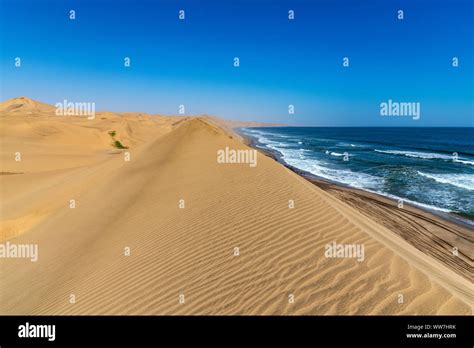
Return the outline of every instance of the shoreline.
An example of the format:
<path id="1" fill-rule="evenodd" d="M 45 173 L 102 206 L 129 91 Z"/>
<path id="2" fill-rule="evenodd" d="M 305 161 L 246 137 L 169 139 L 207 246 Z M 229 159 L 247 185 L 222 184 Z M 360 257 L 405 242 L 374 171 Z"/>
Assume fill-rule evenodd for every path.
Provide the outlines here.
<path id="1" fill-rule="evenodd" d="M 472 277 L 471 271 L 474 254 L 472 250 L 472 226 L 462 218 L 450 213 L 430 210 L 405 201 L 402 209 L 397 207 L 398 201 L 392 198 L 318 177 L 314 175 L 287 164 L 276 152 L 258 147 L 255 139 L 243 133 L 237 129 L 233 129 L 243 140 L 246 145 L 271 158 L 310 182 L 316 186 L 357 210 L 374 221 L 388 228 L 417 249 L 443 263 L 457 274 L 471 281 Z M 453 251 L 456 246 L 458 253 L 458 257 L 454 257 Z"/>

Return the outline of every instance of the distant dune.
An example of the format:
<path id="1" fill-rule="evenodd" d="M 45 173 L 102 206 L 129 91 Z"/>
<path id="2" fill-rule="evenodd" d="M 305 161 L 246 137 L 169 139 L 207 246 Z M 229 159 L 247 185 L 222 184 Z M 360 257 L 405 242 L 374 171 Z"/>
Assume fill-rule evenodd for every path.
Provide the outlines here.
<path id="1" fill-rule="evenodd" d="M 209 117 L 170 117 L 139 114 L 97 113 L 95 118 L 56 116 L 52 107 L 26 98 L 16 98 L 0 104 L 0 172 L 7 175 L 0 175 L 0 243 L 37 244 L 39 249 L 38 261 L 10 258 L 0 259 L 0 314 L 291 314 L 472 314 L 472 283 L 412 246 L 390 230 L 261 153 L 257 155 L 257 165 L 218 163 L 215 155 L 221 149 L 250 150 L 231 130 L 235 125 Z M 365 259 L 325 257 L 326 245 L 333 243 L 364 244 Z M 129 149 L 120 149 L 112 144 L 115 139 Z M 15 153 L 21 153 L 21 161 L 15 161 Z M 70 208 L 70 199 L 75 200 L 75 208 Z"/>
<path id="2" fill-rule="evenodd" d="M 30 115 L 35 116 L 47 116 L 50 114 L 54 114 L 55 109 L 53 106 L 37 101 L 35 101 L 27 97 L 16 97 L 0 103 L 0 112 L 7 114 L 18 114 L 16 115 L 26 116 Z"/>

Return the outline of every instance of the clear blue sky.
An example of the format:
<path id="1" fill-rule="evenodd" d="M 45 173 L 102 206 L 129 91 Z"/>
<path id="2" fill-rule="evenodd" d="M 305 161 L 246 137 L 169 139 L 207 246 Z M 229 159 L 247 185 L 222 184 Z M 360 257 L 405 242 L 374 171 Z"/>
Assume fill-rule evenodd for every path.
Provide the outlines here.
<path id="1" fill-rule="evenodd" d="M 62 100 L 95 102 L 98 110 L 125 111 L 176 114 L 180 104 L 186 105 L 187 114 L 211 114 L 233 119 L 281 122 L 298 125 L 348 126 L 473 126 L 473 67 L 474 17 L 472 0 L 398 0 L 345 0 L 309 1 L 255 0 L 251 1 L 201 0 L 115 0 L 77 1 L 0 0 L 1 49 L 0 54 L 1 100 L 23 95 L 53 104 Z M 421 117 L 418 122 L 408 118 L 386 118 L 379 115 L 379 103 L 389 100 L 421 103 Z M 453 56 L 459 57 L 460 66 L 454 69 L 450 63 Z M 342 68 L 342 57 L 350 57 L 350 68 Z M 403 22 L 396 19 L 399 8 L 406 12 Z M 14 68 L 14 57 L 22 58 L 22 68 Z M 123 57 L 131 57 L 131 68 L 123 67 Z M 179 9 L 186 10 L 186 20 L 178 21 Z M 288 104 L 295 104 L 295 115 L 287 115 Z M 288 9 L 295 9 L 295 20 L 288 21 Z M 233 57 L 240 57 L 241 67 L 233 68 Z M 70 9 L 76 10 L 76 20 L 69 20 Z"/>

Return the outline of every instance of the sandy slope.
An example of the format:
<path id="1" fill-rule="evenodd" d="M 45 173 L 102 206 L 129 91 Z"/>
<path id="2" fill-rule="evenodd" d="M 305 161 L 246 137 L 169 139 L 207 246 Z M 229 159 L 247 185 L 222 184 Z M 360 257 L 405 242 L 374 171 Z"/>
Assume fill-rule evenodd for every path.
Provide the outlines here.
<path id="1" fill-rule="evenodd" d="M 472 282 L 473 278 L 474 238 L 473 231 L 470 225 L 453 220 L 452 216 L 447 214 L 446 219 L 441 218 L 440 214 L 433 213 L 405 203 L 403 209 L 398 208 L 398 201 L 369 192 L 358 189 L 345 187 L 317 179 L 306 177 L 313 183 L 372 219 L 383 225 L 421 251 L 437 260 L 454 272 Z M 457 248 L 458 254 L 453 258 L 453 247 Z"/>
<path id="2" fill-rule="evenodd" d="M 247 147 L 209 118 L 190 118 L 178 119 L 137 115 L 110 115 L 90 121 L 42 116 L 36 121 L 4 111 L 0 115 L 2 142 L 0 157 L 1 171 L 24 174 L 0 175 L 1 201 L 1 237 L 13 243 L 38 243 L 39 259 L 37 263 L 19 259 L 0 259 L 0 314 L 398 314 L 472 314 L 472 284 L 411 246 L 393 233 L 264 155 L 258 154 L 258 165 L 253 169 L 247 164 L 219 164 L 216 160 L 216 151 L 223 148 L 243 149 Z M 366 260 L 325 258 L 325 245 L 334 241 L 341 243 L 364 243 Z M 123 150 L 113 152 L 106 132 L 116 128 L 124 143 L 130 146 L 131 162 L 123 161 Z M 24 161 L 18 166 L 10 153 L 21 144 Z M 59 134 L 37 135 L 37 128 L 59 128 Z M 74 210 L 67 207 L 71 197 L 78 203 Z M 288 294 L 295 294 L 295 303 L 288 303 Z M 131 256 L 124 256 L 124 247 L 130 247 Z M 404 295 L 404 304 L 397 303 L 399 293 Z M 287 208 L 290 199 L 295 201 L 295 209 Z M 76 296 L 76 304 L 69 303 L 71 293 Z M 239 247 L 240 255 L 234 256 L 234 247 Z M 185 205 L 183 210 L 178 205 L 182 198 Z M 184 295 L 184 303 L 179 303 L 180 295 Z"/>

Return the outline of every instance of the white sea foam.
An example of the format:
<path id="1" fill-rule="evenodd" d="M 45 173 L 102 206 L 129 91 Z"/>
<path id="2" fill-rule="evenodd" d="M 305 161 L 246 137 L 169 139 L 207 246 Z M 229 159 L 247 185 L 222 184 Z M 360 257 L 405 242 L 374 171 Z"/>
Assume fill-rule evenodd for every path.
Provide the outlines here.
<path id="1" fill-rule="evenodd" d="M 395 155 L 399 155 L 414 158 L 426 159 L 451 161 L 464 164 L 470 165 L 474 165 L 474 161 L 472 161 L 462 158 L 455 159 L 452 155 L 441 154 L 437 153 L 433 153 L 419 152 L 411 151 L 389 150 L 384 150 L 374 149 L 375 152 L 388 154 Z"/>
<path id="2" fill-rule="evenodd" d="M 474 190 L 474 174 L 431 174 L 425 173 L 418 171 L 417 173 L 422 176 L 430 179 L 434 180 L 439 183 L 452 185 L 461 188 L 469 190 Z"/>
<path id="3" fill-rule="evenodd" d="M 474 161 L 462 160 L 459 159 L 454 161 L 457 162 L 464 164 L 470 165 L 474 165 Z"/>
<path id="4" fill-rule="evenodd" d="M 389 150 L 382 150 L 374 149 L 375 152 L 390 154 L 395 155 L 400 155 L 410 157 L 426 159 L 441 159 L 452 160 L 453 156 L 434 153 L 430 153 L 418 152 L 411 151 Z"/>
<path id="5" fill-rule="evenodd" d="M 329 180 L 342 183 L 357 188 L 363 188 L 380 189 L 383 185 L 384 181 L 383 178 L 359 172 L 354 172 L 350 170 L 334 169 L 327 167 L 327 164 L 319 160 L 306 158 L 297 150 L 276 148 L 282 155 L 284 161 L 288 164 L 299 169 Z"/>
<path id="6" fill-rule="evenodd" d="M 337 146 L 350 147 L 348 146 L 352 147 L 356 147 L 363 148 L 368 146 L 366 145 L 356 144 L 350 143 L 338 143 Z"/>
<path id="7" fill-rule="evenodd" d="M 333 156 L 340 157 L 347 155 L 348 157 L 352 157 L 353 156 L 352 154 L 344 153 L 340 153 L 326 150 L 325 153 L 326 154 Z"/>
<path id="8" fill-rule="evenodd" d="M 380 191 L 365 190 L 367 191 L 381 195 L 394 199 L 398 201 L 401 200 L 408 203 L 427 209 L 443 212 L 447 213 L 452 212 L 451 210 L 434 206 L 432 205 L 422 203 L 405 198 L 400 197 L 395 195 Z"/>

